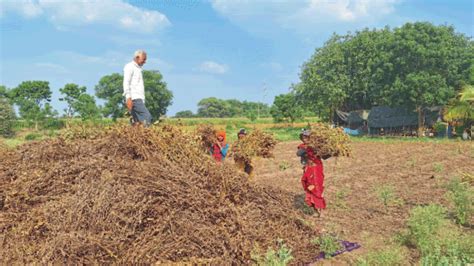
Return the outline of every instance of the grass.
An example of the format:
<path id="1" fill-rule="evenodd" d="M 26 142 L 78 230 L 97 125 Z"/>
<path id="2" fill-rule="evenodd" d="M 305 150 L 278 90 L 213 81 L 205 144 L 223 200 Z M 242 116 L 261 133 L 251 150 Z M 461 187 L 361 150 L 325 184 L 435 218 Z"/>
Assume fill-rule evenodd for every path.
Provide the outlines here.
<path id="1" fill-rule="evenodd" d="M 334 253 L 342 248 L 342 246 L 338 239 L 336 235 L 332 234 L 328 234 L 326 233 L 321 235 L 317 238 L 312 240 L 312 243 L 319 245 L 319 247 L 320 251 L 324 252 L 326 258 L 330 258 Z"/>
<path id="2" fill-rule="evenodd" d="M 333 204 L 336 208 L 345 209 L 349 208 L 347 207 L 346 198 L 351 191 L 350 188 L 344 188 L 339 190 L 335 193 L 335 198 Z"/>
<path id="3" fill-rule="evenodd" d="M 291 260 L 293 260 L 293 256 L 291 254 L 292 250 L 284 244 L 282 240 L 278 239 L 278 250 L 275 250 L 269 247 L 263 255 L 260 249 L 257 244 L 251 254 L 252 261 L 254 259 L 255 264 L 261 266 L 284 266 L 290 263 Z"/>
<path id="4" fill-rule="evenodd" d="M 399 198 L 396 194 L 394 187 L 391 185 L 380 185 L 382 186 L 377 186 L 375 190 L 378 198 L 383 204 L 385 208 L 392 206 L 399 206 L 403 205 L 403 200 Z"/>
<path id="5" fill-rule="evenodd" d="M 406 259 L 406 255 L 402 247 L 394 245 L 391 245 L 377 250 L 371 251 L 364 256 L 358 259 L 356 265 L 361 266 L 381 265 L 388 266 L 406 265 L 407 263 Z"/>
<path id="6" fill-rule="evenodd" d="M 435 163 L 434 162 L 433 167 L 434 172 L 438 173 L 442 172 L 444 168 L 443 164 L 439 163 Z"/>
<path id="7" fill-rule="evenodd" d="M 442 143 L 461 142 L 461 140 L 444 138 L 439 138 L 419 137 L 421 138 L 415 137 L 407 137 L 387 136 L 351 136 L 351 140 L 354 142 L 380 142 L 388 144 L 404 142 L 427 142 Z"/>
<path id="8" fill-rule="evenodd" d="M 474 201 L 474 190 L 472 185 L 467 182 L 462 182 L 461 178 L 453 178 L 447 186 L 448 190 L 447 197 L 450 201 L 453 207 L 454 211 L 454 215 L 456 222 L 462 225 L 466 225 L 470 222 L 471 218 L 474 213 L 474 209 L 473 205 Z"/>
<path id="9" fill-rule="evenodd" d="M 213 124 L 217 128 L 226 130 L 227 134 L 227 141 L 234 142 L 237 138 L 237 133 L 241 128 L 245 128 L 249 131 L 255 129 L 259 129 L 274 135 L 275 139 L 282 142 L 299 140 L 299 135 L 302 128 L 306 127 L 307 123 L 319 122 L 319 118 L 315 117 L 308 117 L 301 121 L 292 124 L 288 123 L 274 123 L 272 117 L 260 118 L 254 121 L 244 117 L 239 118 L 166 118 L 161 120 L 160 123 L 177 125 L 181 125 L 187 129 L 192 131 L 198 124 Z M 378 136 L 351 136 L 351 141 L 356 142 L 380 142 L 390 144 L 390 143 L 411 142 L 427 142 L 444 143 L 456 141 L 460 140 L 433 138 L 427 138 Z M 112 119 L 106 118 L 95 121 L 83 121 L 77 118 L 67 119 L 62 119 L 47 128 L 39 131 L 43 136 L 53 137 L 57 135 L 60 127 L 71 126 L 89 123 L 100 125 L 110 125 L 117 123 L 128 123 L 127 118 L 119 119 L 115 123 Z M 34 133 L 39 133 L 32 129 L 34 125 L 23 120 L 16 120 L 14 128 L 17 133 L 14 137 L 5 141 L 10 147 L 15 147 L 25 142 L 25 132 Z M 44 137 L 30 135 L 27 140 L 36 140 L 41 139 Z M 453 152 L 461 152 L 461 147 L 460 149 Z"/>
<path id="10" fill-rule="evenodd" d="M 447 210 L 439 205 L 433 204 L 426 206 L 419 206 L 412 209 L 409 218 L 407 222 L 408 228 L 401 238 L 402 242 L 409 247 L 415 248 L 420 255 L 420 265 L 467 265 L 474 260 L 474 236 L 468 232 L 467 233 L 447 219 Z"/>

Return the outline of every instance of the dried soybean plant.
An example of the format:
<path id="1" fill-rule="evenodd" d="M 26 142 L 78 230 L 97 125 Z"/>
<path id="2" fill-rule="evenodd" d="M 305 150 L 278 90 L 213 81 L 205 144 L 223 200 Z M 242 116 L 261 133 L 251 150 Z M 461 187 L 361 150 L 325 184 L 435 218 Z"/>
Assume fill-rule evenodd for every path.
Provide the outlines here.
<path id="1" fill-rule="evenodd" d="M 231 152 L 231 156 L 237 160 L 249 163 L 251 162 L 252 157 L 258 157 L 269 158 L 273 156 L 272 152 L 277 142 L 271 134 L 264 132 L 259 129 L 254 130 L 242 139 L 238 140 L 234 145 Z"/>
<path id="2" fill-rule="evenodd" d="M 217 142 L 216 129 L 210 124 L 202 124 L 197 127 L 195 132 L 197 136 L 199 136 L 201 142 L 204 149 L 208 149 Z"/>
<path id="3" fill-rule="evenodd" d="M 248 264 L 252 263 L 251 254 L 255 244 L 265 248 L 276 248 L 276 239 L 282 239 L 292 248 L 296 263 L 309 263 L 317 252 L 317 247 L 309 241 L 317 235 L 314 228 L 303 223 L 298 211 L 293 208 L 293 195 L 270 188 L 251 187 L 246 176 L 227 164 L 218 165 L 208 156 L 202 156 L 201 139 L 193 133 L 187 133 L 176 127 L 167 125 L 148 128 L 124 126 L 116 126 L 96 137 L 66 140 L 59 138 L 29 143 L 21 146 L 3 159 L 0 168 L 0 188 L 4 197 L 4 205 L 0 213 L 0 264 L 127 264 L 186 263 L 206 262 L 212 264 Z"/>
<path id="4" fill-rule="evenodd" d="M 348 135 L 343 132 L 341 128 L 332 128 L 329 124 L 323 123 L 314 123 L 308 125 L 311 132 L 309 143 L 308 147 L 309 146 L 315 150 L 315 154 L 323 158 L 331 156 L 333 157 L 344 156 L 350 156 L 351 154 L 350 140 Z"/>

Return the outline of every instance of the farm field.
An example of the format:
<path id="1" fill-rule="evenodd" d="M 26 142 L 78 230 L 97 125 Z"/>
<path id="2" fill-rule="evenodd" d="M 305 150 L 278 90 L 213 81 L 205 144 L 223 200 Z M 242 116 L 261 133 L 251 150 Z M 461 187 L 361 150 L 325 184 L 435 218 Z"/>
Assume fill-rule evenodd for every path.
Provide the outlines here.
<path id="1" fill-rule="evenodd" d="M 348 265 L 355 264 L 360 257 L 366 254 L 392 246 L 397 236 L 407 226 L 406 222 L 412 207 L 435 203 L 451 207 L 446 196 L 446 185 L 450 179 L 465 173 L 474 173 L 474 166 L 471 162 L 474 158 L 474 144 L 455 142 L 448 143 L 422 142 L 408 142 L 392 141 L 392 143 L 376 142 L 353 142 L 353 158 L 328 159 L 324 162 L 325 172 L 325 196 L 328 206 L 321 219 L 306 214 L 306 219 L 310 220 L 320 230 L 336 234 L 343 239 L 361 244 L 362 248 L 325 261 L 323 264 Z M 295 155 L 298 141 L 279 143 L 275 151 L 275 158 L 258 160 L 253 183 L 258 186 L 275 187 L 294 194 L 294 207 L 305 210 L 304 195 L 300 182 L 302 172 L 299 160 Z M 420 256 L 412 250 L 406 250 L 406 263 L 415 264 Z M 391 194 L 385 207 L 379 192 L 384 188 Z M 472 229 L 465 229 L 468 233 L 472 235 Z"/>
<path id="2" fill-rule="evenodd" d="M 416 264 L 420 259 L 420 253 L 415 249 L 400 245 L 397 239 L 406 228 L 411 210 L 417 206 L 426 206 L 430 204 L 439 204 L 448 208 L 449 217 L 453 216 L 454 210 L 452 204 L 447 197 L 447 185 L 453 178 L 474 173 L 474 166 L 470 163 L 474 158 L 474 143 L 444 139 L 388 138 L 352 138 L 353 157 L 330 158 L 324 162 L 325 172 L 325 196 L 328 206 L 321 217 L 315 217 L 304 203 L 304 193 L 300 183 L 302 171 L 299 159 L 295 154 L 299 141 L 295 141 L 299 132 L 298 124 L 291 127 L 275 127 L 266 127 L 261 130 L 272 133 L 280 141 L 275 148 L 274 157 L 269 159 L 255 158 L 255 173 L 249 184 L 253 192 L 246 196 L 255 200 L 259 198 L 258 191 L 280 191 L 282 193 L 266 203 L 265 208 L 281 201 L 281 207 L 258 214 L 267 219 L 273 215 L 279 215 L 279 222 L 286 224 L 284 214 L 288 213 L 290 220 L 298 215 L 305 225 L 304 231 L 313 230 L 321 235 L 329 234 L 348 241 L 360 243 L 362 247 L 352 252 L 318 262 L 326 265 L 347 265 L 360 264 L 361 260 L 371 254 L 396 247 L 395 255 L 403 254 L 397 260 L 407 264 Z M 65 182 L 81 183 L 73 173 L 86 171 L 91 178 L 101 173 L 89 170 L 96 167 L 108 167 L 98 152 L 111 152 L 109 156 L 120 161 L 124 170 L 128 172 L 132 171 L 124 160 L 129 152 L 119 156 L 109 148 L 93 147 L 87 140 L 76 147 L 78 155 L 68 153 L 69 146 L 55 140 L 57 134 L 44 137 L 60 150 L 48 149 L 45 154 L 67 153 L 72 167 L 66 173 L 69 181 L 62 181 L 56 185 L 62 187 L 60 191 L 75 190 L 77 186 L 67 187 Z M 298 236 L 294 239 L 285 232 L 273 231 L 273 237 L 284 236 L 297 259 L 292 262 L 311 261 L 319 251 L 318 246 L 311 246 L 311 250 L 301 250 L 301 243 L 296 239 L 303 239 L 302 233 L 297 230 Z M 34 166 L 27 166 L 33 175 L 40 174 L 42 182 L 59 182 L 45 176 L 47 169 L 38 172 Z M 75 157 L 92 156 L 93 160 L 85 166 L 76 161 Z M 237 181 L 238 193 L 248 193 L 245 182 Z M 17 146 L 28 140 L 24 140 L 10 145 L 28 154 L 28 147 Z M 64 171 L 60 168 L 63 158 L 54 163 L 58 170 L 52 170 L 52 174 L 56 175 Z M 37 200 L 47 199 L 56 200 L 55 193 L 44 195 L 40 193 Z M 138 164 L 141 170 L 156 166 L 146 161 Z M 469 225 L 460 227 L 464 235 L 473 235 Z M 29 147 L 40 149 L 43 144 L 31 143 Z M 263 226 L 254 220 L 249 220 L 249 231 L 253 224 Z M 180 128 L 188 131 L 194 127 L 181 124 Z M 229 134 L 234 135 L 238 127 L 231 126 Z M 153 178 L 171 178 L 171 173 Z M 149 149 L 148 144 L 140 144 L 141 149 Z M 161 158 L 160 152 L 154 151 L 156 158 Z M 318 235 L 307 236 L 306 242 Z M 186 218 L 179 215 L 175 218 L 181 220 Z M 81 144 L 91 148 L 80 149 Z M 248 208 L 252 209 L 254 202 L 250 202 Z M 286 230 L 278 225 L 276 230 Z M 18 135 L 25 139 L 25 132 Z M 105 144 L 104 140 L 98 139 L 99 143 Z M 200 189 L 192 193 L 203 193 Z M 227 164 L 234 164 L 230 158 Z M 166 183 L 171 187 L 177 184 Z M 57 178 L 66 178 L 60 174 Z M 27 186 L 21 189 L 31 190 Z M 167 187 L 158 188 L 167 191 Z M 267 235 L 267 241 L 273 238 Z M 91 153 L 88 149 L 97 151 Z M 130 188 L 122 187 L 124 191 Z M 10 194 L 15 197 L 19 194 Z M 38 189 L 43 190 L 42 185 Z"/>

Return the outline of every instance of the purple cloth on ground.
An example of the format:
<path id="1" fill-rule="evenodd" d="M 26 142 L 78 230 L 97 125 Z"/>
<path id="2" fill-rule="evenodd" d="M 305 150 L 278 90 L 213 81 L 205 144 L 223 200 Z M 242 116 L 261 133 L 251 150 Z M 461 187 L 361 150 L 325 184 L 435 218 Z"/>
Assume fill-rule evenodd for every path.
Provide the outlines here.
<path id="1" fill-rule="evenodd" d="M 336 253 L 331 254 L 331 257 L 333 257 L 341 254 L 345 252 L 349 252 L 356 249 L 361 247 L 360 244 L 356 243 L 349 242 L 344 240 L 340 240 L 342 241 L 339 241 L 344 248 L 335 252 Z M 326 258 L 326 254 L 324 252 L 320 252 L 320 254 L 316 257 L 315 261 L 318 261 Z"/>

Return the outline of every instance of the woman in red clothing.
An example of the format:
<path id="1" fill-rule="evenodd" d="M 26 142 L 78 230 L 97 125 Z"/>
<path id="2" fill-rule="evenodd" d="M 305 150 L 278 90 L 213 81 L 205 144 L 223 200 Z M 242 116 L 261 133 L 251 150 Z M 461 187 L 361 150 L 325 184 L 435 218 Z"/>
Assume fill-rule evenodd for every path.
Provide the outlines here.
<path id="1" fill-rule="evenodd" d="M 214 159 L 218 162 L 222 162 L 225 158 L 226 157 L 229 146 L 230 145 L 226 143 L 226 132 L 224 131 L 218 131 L 216 134 L 217 138 L 217 142 L 211 146 L 211 153 Z"/>
<path id="2" fill-rule="evenodd" d="M 324 180 L 323 165 L 320 157 L 315 154 L 313 149 L 308 146 L 309 138 L 311 133 L 309 130 L 305 130 L 300 134 L 300 138 L 303 143 L 298 146 L 297 155 L 301 157 L 301 162 L 303 165 L 304 173 L 301 179 L 302 185 L 306 193 L 305 201 L 309 206 L 314 208 L 318 216 L 322 215 L 321 214 L 321 210 L 326 208 L 325 200 L 323 196 L 324 186 Z"/>

